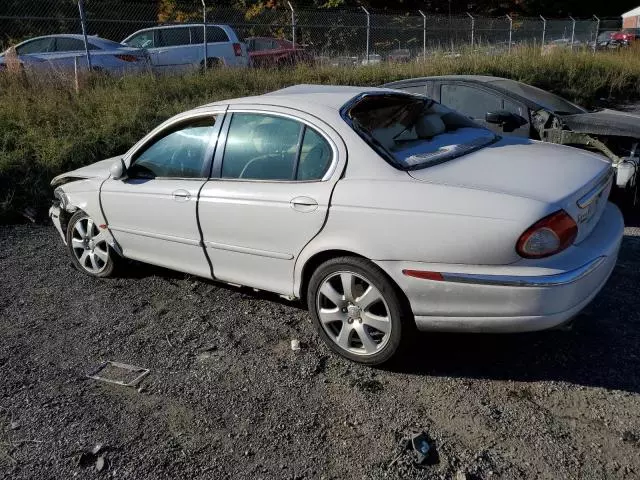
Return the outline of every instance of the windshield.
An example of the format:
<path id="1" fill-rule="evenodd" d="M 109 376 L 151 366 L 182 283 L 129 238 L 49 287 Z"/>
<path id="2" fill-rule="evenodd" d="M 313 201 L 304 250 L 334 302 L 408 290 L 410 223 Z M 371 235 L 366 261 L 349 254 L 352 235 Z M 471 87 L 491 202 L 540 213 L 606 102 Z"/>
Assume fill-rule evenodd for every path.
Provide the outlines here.
<path id="1" fill-rule="evenodd" d="M 414 95 L 388 94 L 365 94 L 352 105 L 347 106 L 343 114 L 356 132 L 377 152 L 395 166 L 402 169 L 417 169 L 440 163 L 471 152 L 493 143 L 498 137 L 490 131 L 478 125 L 471 120 L 425 97 Z"/>
<path id="2" fill-rule="evenodd" d="M 587 113 L 585 109 L 549 92 L 540 89 L 517 81 L 503 79 L 490 82 L 492 84 L 519 95 L 540 106 L 554 113 L 562 115 L 578 114 Z"/>

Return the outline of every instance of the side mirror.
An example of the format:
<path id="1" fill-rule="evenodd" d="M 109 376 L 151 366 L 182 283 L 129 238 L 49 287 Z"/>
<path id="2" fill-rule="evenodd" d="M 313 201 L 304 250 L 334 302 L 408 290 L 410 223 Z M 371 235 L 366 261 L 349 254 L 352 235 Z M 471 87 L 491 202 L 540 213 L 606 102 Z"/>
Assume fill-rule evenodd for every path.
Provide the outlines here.
<path id="1" fill-rule="evenodd" d="M 495 124 L 502 126 L 504 132 L 512 132 L 516 129 L 526 124 L 527 122 L 523 117 L 505 110 L 498 110 L 500 111 L 487 112 L 485 118 L 486 123 Z"/>
<path id="2" fill-rule="evenodd" d="M 126 172 L 126 167 L 122 159 L 118 159 L 111 165 L 109 170 L 111 177 L 115 180 L 121 179 L 125 176 Z"/>

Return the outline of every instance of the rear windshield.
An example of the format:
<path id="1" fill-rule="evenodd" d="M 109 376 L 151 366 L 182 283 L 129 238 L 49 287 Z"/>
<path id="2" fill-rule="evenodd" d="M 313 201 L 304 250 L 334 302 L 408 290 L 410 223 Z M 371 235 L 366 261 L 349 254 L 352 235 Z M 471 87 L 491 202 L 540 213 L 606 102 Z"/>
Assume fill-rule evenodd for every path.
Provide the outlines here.
<path id="1" fill-rule="evenodd" d="M 490 131 L 461 115 L 426 97 L 415 95 L 381 94 L 370 94 L 362 97 L 353 104 L 343 109 L 343 114 L 354 130 L 375 150 L 397 168 L 408 170 L 422 168 L 449 160 L 482 148 L 496 141 L 498 137 Z"/>

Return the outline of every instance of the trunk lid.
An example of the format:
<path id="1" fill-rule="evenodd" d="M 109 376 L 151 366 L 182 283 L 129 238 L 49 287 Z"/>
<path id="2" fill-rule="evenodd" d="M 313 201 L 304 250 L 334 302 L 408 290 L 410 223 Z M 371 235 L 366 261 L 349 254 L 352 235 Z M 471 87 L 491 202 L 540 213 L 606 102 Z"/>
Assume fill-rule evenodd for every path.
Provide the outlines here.
<path id="1" fill-rule="evenodd" d="M 613 178 L 611 164 L 607 159 L 579 149 L 533 141 L 527 139 L 503 138 L 499 142 L 477 151 L 438 165 L 407 172 L 410 176 L 421 181 L 487 191 L 536 200 L 549 205 L 549 214 L 554 210 L 563 209 L 572 217 L 578 226 L 577 244 L 587 237 L 598 222 L 606 204 Z"/>

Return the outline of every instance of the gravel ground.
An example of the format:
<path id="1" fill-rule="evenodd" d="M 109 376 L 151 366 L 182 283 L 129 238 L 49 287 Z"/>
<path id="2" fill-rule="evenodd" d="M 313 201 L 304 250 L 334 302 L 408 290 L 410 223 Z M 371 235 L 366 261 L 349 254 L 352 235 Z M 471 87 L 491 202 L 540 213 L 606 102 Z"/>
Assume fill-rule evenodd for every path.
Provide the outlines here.
<path id="1" fill-rule="evenodd" d="M 358 366 L 334 356 L 319 342 L 305 310 L 272 296 L 229 287 L 152 267 L 133 265 L 127 277 L 95 281 L 73 269 L 53 226 L 0 226 L 0 477 L 13 479 L 76 478 L 188 479 L 199 478 L 333 478 L 337 479 L 388 478 L 638 478 L 640 474 L 640 318 L 638 292 L 640 277 L 640 228 L 627 228 L 620 260 L 609 283 L 571 330 L 505 336 L 424 334 L 393 368 L 375 369 Z M 150 368 L 151 372 L 138 389 L 112 385 L 89 379 L 85 375 L 106 359 Z M 417 468 L 405 452 L 390 466 L 403 433 L 426 430 L 433 446 L 428 467 Z M 295 353 L 289 346 L 292 338 L 300 339 L 303 348 Z M 91 450 L 103 445 L 95 456 Z"/>

